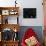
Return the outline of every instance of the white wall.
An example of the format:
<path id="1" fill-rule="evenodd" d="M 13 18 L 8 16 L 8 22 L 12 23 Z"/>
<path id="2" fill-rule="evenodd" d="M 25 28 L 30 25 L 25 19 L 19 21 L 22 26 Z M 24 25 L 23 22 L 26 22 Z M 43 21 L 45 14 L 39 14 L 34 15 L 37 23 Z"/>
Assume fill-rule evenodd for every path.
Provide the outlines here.
<path id="1" fill-rule="evenodd" d="M 42 26 L 43 24 L 43 11 L 42 0 L 26 0 L 22 1 L 23 0 L 17 2 L 20 2 L 22 7 L 20 9 L 20 18 L 21 21 L 20 22 L 21 24 L 19 25 L 26 26 L 24 25 L 29 26 Z M 24 8 L 36 8 L 37 10 L 37 18 L 35 19 L 24 19 L 23 16 L 23 10 L 21 10 L 22 9 Z"/>
<path id="2" fill-rule="evenodd" d="M 19 24 L 22 26 L 43 26 L 43 11 L 42 7 L 43 9 L 42 4 L 42 0 L 17 0 L 18 3 L 20 7 L 19 12 L 19 16 L 20 14 L 19 19 Z M 23 16 L 23 8 L 36 8 L 37 10 L 37 18 L 35 19 L 30 19 L 32 18 L 28 19 L 24 19 Z M 10 1 L 6 0 L 0 0 L 0 6 L 14 6 L 15 5 L 14 1 L 16 0 L 8 0 Z"/>

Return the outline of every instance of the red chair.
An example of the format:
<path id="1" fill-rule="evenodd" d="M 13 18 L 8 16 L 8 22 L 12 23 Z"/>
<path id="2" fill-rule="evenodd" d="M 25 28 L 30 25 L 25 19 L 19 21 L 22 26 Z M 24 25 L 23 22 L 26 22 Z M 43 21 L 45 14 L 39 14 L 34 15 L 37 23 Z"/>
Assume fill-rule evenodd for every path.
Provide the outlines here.
<path id="1" fill-rule="evenodd" d="M 25 42 L 26 38 L 27 40 L 28 38 L 34 36 L 37 40 L 37 35 L 36 34 L 32 28 L 31 28 L 27 29 L 27 31 L 25 33 L 24 37 L 22 39 L 21 46 L 27 46 Z M 34 46 L 41 46 L 41 45 L 38 40 L 36 41 L 38 41 L 36 45 Z"/>

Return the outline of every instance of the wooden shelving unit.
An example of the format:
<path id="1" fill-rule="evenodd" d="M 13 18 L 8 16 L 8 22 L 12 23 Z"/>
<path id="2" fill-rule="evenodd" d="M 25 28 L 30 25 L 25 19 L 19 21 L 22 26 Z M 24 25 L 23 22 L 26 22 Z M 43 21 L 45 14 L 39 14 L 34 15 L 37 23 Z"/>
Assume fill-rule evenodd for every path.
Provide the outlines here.
<path id="1" fill-rule="evenodd" d="M 18 46 L 18 42 L 20 41 L 15 39 L 15 42 L 14 40 L 10 40 L 6 41 L 7 40 L 2 40 L 2 33 L 5 28 L 8 28 L 14 31 L 12 32 L 15 32 L 15 33 L 19 31 L 19 27 L 18 18 L 19 14 L 18 10 L 19 12 L 19 7 L 0 7 L 0 27 L 1 37 L 0 46 Z M 17 15 L 17 17 L 16 21 L 17 19 L 16 23 L 18 24 L 9 24 L 7 16 L 8 18 L 9 16 L 13 16 L 16 17 Z M 6 19 L 5 20 L 5 18 L 6 18 Z M 16 31 L 15 30 L 16 28 Z M 5 31 L 4 30 L 4 32 L 5 32 Z"/>

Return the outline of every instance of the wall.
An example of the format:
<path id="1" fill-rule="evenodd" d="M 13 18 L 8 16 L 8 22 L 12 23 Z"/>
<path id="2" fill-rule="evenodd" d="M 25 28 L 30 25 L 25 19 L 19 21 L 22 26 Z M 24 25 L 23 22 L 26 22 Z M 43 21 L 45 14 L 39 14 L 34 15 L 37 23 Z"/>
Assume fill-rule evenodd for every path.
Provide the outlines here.
<path id="1" fill-rule="evenodd" d="M 20 2 L 21 6 L 20 11 L 20 22 L 21 24 L 19 25 L 26 26 L 42 26 L 43 24 L 43 11 L 42 0 L 26 0 L 22 1 L 23 0 L 17 2 Z M 36 8 L 37 10 L 37 18 L 35 19 L 24 19 L 23 16 L 23 8 Z M 22 10 L 21 11 L 21 9 L 22 9 Z"/>
<path id="2" fill-rule="evenodd" d="M 19 15 L 19 22 L 20 26 L 43 26 L 43 11 L 42 0 L 17 0 L 18 5 L 20 6 L 19 13 L 20 17 Z M 28 19 L 24 19 L 23 16 L 23 8 L 36 8 L 37 10 L 37 18 L 35 19 L 30 19 L 32 18 Z M 12 1 L 14 0 L 8 0 L 10 1 L 6 0 L 0 0 L 0 6 L 3 6 L 1 7 L 6 6 L 15 6 L 15 5 L 14 1 L 16 0 Z M 9 20 L 10 20 L 10 19 L 9 18 Z"/>

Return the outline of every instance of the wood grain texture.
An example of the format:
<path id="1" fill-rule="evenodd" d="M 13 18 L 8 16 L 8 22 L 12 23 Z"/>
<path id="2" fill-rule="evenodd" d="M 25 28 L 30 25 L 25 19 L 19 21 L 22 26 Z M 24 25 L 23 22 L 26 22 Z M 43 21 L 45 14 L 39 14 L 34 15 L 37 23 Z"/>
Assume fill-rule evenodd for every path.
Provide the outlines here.
<path id="1" fill-rule="evenodd" d="M 20 27 L 17 23 L 16 25 L 14 24 L 1 24 L 0 27 L 1 32 L 2 31 L 6 28 L 12 29 L 14 31 L 15 28 L 18 32 L 20 28 Z"/>

